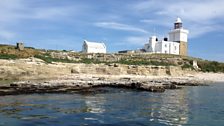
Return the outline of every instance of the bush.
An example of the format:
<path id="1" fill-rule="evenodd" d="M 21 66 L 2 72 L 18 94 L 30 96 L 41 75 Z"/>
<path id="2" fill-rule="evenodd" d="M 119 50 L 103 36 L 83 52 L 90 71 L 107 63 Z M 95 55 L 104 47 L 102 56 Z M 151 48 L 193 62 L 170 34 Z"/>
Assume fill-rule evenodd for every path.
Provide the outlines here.
<path id="1" fill-rule="evenodd" d="M 15 55 L 11 54 L 0 54 L 0 59 L 16 59 L 19 58 Z"/>
<path id="2" fill-rule="evenodd" d="M 180 67 L 183 69 L 192 69 L 193 70 L 194 69 L 192 65 L 188 64 L 185 63 L 185 64 Z"/>
<path id="3" fill-rule="evenodd" d="M 215 61 L 199 61 L 198 63 L 199 69 L 200 67 L 202 71 L 205 72 L 216 72 L 214 73 L 220 72 L 224 72 L 224 63 L 220 63 Z"/>
<path id="4" fill-rule="evenodd" d="M 33 47 L 24 47 L 27 49 L 36 49 Z"/>
<path id="5" fill-rule="evenodd" d="M 149 65 L 164 66 L 168 66 L 172 65 L 173 67 L 174 64 L 161 61 L 162 62 L 157 61 L 153 61 L 141 60 L 121 60 L 115 63 L 117 63 L 131 65 Z"/>

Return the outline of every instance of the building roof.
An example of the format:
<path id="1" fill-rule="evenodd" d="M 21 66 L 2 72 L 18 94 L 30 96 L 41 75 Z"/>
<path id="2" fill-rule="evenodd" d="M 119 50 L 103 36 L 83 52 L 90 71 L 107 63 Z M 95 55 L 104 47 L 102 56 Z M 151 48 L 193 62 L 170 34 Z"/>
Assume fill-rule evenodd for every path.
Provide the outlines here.
<path id="1" fill-rule="evenodd" d="M 84 40 L 84 44 L 85 42 L 88 47 L 101 48 L 106 48 L 105 44 L 101 42 L 90 42 L 86 40 Z"/>
<path id="2" fill-rule="evenodd" d="M 182 23 L 181 19 L 179 17 L 177 18 L 175 23 Z"/>

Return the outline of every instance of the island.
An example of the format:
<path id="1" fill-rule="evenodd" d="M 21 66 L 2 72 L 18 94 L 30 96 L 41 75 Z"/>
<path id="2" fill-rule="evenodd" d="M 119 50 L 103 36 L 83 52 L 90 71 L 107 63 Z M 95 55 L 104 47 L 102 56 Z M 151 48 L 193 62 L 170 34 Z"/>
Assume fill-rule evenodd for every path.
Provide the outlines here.
<path id="1" fill-rule="evenodd" d="M 185 86 L 193 86 L 206 85 L 213 82 L 224 81 L 224 63 L 214 61 L 210 61 L 192 57 L 170 54 L 133 53 L 108 53 L 104 54 L 100 53 L 83 53 L 64 50 L 52 50 L 36 49 L 32 47 L 25 47 L 21 49 L 12 45 L 0 45 L 0 78 L 1 82 L 0 89 L 0 95 L 11 95 L 37 93 L 66 93 L 87 92 L 91 91 L 93 88 L 104 87 L 129 88 L 131 89 L 155 92 L 163 92 L 167 89 L 179 89 Z"/>

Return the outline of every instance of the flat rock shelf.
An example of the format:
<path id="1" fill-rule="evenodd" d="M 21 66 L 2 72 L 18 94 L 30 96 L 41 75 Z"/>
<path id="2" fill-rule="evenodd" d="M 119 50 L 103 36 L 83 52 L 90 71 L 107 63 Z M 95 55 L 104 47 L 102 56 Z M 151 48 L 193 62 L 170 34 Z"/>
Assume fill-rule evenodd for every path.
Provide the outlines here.
<path id="1" fill-rule="evenodd" d="M 183 87 L 184 86 L 201 86 L 205 85 L 203 82 L 199 81 L 192 80 L 176 79 L 161 79 L 139 80 L 133 80 L 130 78 L 120 78 L 116 80 L 109 80 L 105 78 L 99 77 L 100 78 L 94 77 L 93 78 L 81 79 L 82 78 L 76 79 L 78 78 L 73 79 L 69 78 L 61 80 L 61 79 L 57 80 L 53 80 L 40 82 L 34 81 L 24 81 L 14 82 L 9 84 L 5 84 L 0 86 L 0 96 L 9 95 L 29 94 L 38 93 L 72 93 L 87 92 L 95 88 L 104 87 L 126 88 L 130 89 L 146 91 L 153 92 L 163 92 L 167 89 L 179 89 Z"/>

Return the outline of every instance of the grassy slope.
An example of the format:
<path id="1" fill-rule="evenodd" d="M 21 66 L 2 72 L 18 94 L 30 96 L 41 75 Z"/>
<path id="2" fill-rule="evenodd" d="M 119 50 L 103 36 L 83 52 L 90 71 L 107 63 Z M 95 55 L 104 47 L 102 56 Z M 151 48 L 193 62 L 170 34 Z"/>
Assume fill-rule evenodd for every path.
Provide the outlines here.
<path id="1" fill-rule="evenodd" d="M 0 59 L 11 59 L 22 58 L 26 58 L 31 57 L 39 53 L 40 53 L 40 51 L 30 47 L 26 47 L 25 49 L 21 51 L 17 50 L 15 46 L 5 45 L 0 45 Z"/>
<path id="2" fill-rule="evenodd" d="M 146 65 L 167 66 L 172 66 L 170 65 L 176 66 L 180 66 L 184 69 L 193 69 L 192 62 L 193 60 L 197 60 L 199 68 L 204 72 L 224 72 L 224 63 L 220 63 L 215 61 L 209 61 L 191 57 L 182 56 L 176 55 L 156 54 L 151 54 L 141 55 L 135 54 L 137 55 L 123 54 L 118 54 L 121 55 L 126 55 L 127 58 L 112 62 L 104 61 L 100 61 L 96 59 L 88 59 L 84 57 L 77 61 L 66 59 L 68 58 L 55 58 L 51 57 L 50 52 L 47 52 L 28 47 L 24 49 L 26 50 L 20 51 L 16 49 L 15 50 L 15 46 L 5 45 L 0 45 L 0 59 L 15 59 L 22 58 L 35 57 L 43 60 L 47 63 L 57 62 L 72 63 L 84 63 L 88 64 L 92 63 L 96 64 L 101 63 L 109 64 L 114 63 L 126 64 L 131 65 Z M 81 57 L 82 54 L 77 53 L 73 54 Z M 61 52 L 59 51 L 52 51 L 55 52 Z"/>

